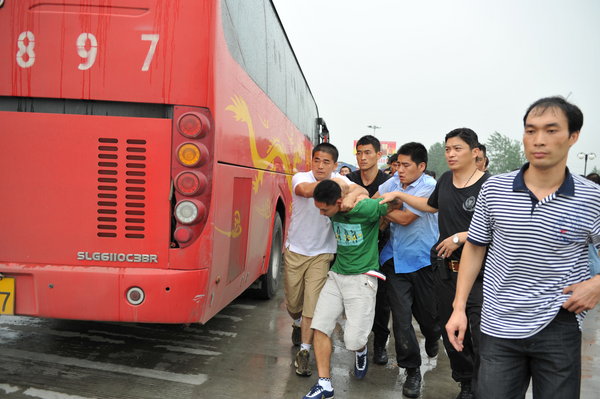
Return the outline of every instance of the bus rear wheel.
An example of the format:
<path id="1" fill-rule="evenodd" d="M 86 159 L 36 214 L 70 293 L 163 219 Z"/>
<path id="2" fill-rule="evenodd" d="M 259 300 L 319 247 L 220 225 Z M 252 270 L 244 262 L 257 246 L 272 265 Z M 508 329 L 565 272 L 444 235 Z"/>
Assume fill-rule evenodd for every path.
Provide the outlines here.
<path id="1" fill-rule="evenodd" d="M 269 263 L 267 273 L 260 277 L 260 288 L 258 289 L 257 296 L 263 299 L 270 299 L 276 295 L 280 283 L 283 264 L 283 258 L 282 254 L 283 244 L 283 229 L 281 219 L 277 212 L 274 219 L 272 234 L 272 239 Z"/>

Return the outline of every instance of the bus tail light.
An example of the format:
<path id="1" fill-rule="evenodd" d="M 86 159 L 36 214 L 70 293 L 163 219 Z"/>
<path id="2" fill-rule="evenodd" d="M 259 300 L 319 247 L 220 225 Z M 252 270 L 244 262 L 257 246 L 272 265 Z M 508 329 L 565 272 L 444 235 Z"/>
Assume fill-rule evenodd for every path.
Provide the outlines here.
<path id="1" fill-rule="evenodd" d="M 205 161 L 206 156 L 207 154 L 203 154 L 199 147 L 195 144 L 191 143 L 182 143 L 177 150 L 177 158 L 182 165 L 191 168 L 200 164 L 200 162 Z"/>
<path id="2" fill-rule="evenodd" d="M 137 287 L 130 287 L 126 294 L 126 298 L 129 303 L 133 305 L 139 305 L 143 302 L 145 298 L 145 294 L 143 290 L 141 288 Z"/>
<path id="3" fill-rule="evenodd" d="M 196 112 L 189 112 L 184 114 L 178 119 L 177 126 L 179 132 L 185 137 L 194 139 L 204 137 L 210 130 L 211 125 L 209 120 L 204 114 Z"/>
<path id="4" fill-rule="evenodd" d="M 178 222 L 182 224 L 188 225 L 192 224 L 197 223 L 203 220 L 206 215 L 206 208 L 202 202 L 195 200 L 183 200 L 176 204 L 175 211 L 175 216 Z"/>
<path id="5" fill-rule="evenodd" d="M 195 171 L 186 171 L 179 173 L 175 179 L 175 187 L 178 192 L 183 195 L 188 196 L 193 196 L 202 194 L 208 185 L 208 181 L 206 177 L 203 173 Z"/>
<path id="6" fill-rule="evenodd" d="M 215 135 L 215 128 L 214 121 L 209 108 L 175 105 L 173 109 L 172 128 L 172 153 L 171 164 L 172 194 L 170 198 L 172 218 L 170 244 L 170 248 L 184 248 L 192 245 L 201 237 L 210 217 L 209 211 L 212 197 L 213 173 L 216 163 L 214 155 Z"/>
<path id="7" fill-rule="evenodd" d="M 178 243 L 183 244 L 184 244 L 188 242 L 193 238 L 193 233 L 192 231 L 189 227 L 185 226 L 180 226 L 175 230 L 174 237 L 177 241 Z"/>

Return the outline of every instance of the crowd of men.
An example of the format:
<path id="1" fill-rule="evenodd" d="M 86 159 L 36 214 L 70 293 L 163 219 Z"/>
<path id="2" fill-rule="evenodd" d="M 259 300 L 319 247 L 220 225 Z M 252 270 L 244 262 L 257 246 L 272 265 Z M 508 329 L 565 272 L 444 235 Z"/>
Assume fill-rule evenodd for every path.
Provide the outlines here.
<path id="1" fill-rule="evenodd" d="M 345 348 L 355 352 L 354 377 L 365 378 L 368 368 L 367 340 L 373 331 L 373 363 L 388 364 L 387 346 L 391 314 L 396 363 L 404 371 L 403 396 L 417 399 L 421 393 L 421 353 L 412 322 L 413 316 L 425 338 L 425 353 L 430 357 L 438 356 L 440 336 L 451 364 L 452 378 L 461 385 L 457 398 L 524 398 L 531 380 L 534 398 L 579 398 L 581 374 L 581 324 L 586 312 L 600 301 L 600 276 L 591 276 L 587 255 L 600 251 L 600 185 L 570 172 L 566 165 L 569 150 L 578 140 L 584 117 L 578 107 L 557 96 L 537 100 L 525 112 L 523 143 L 528 162 L 516 171 L 493 176 L 486 171 L 489 163 L 485 150 L 473 129 L 459 128 L 445 134 L 445 156 L 450 170 L 436 180 L 427 173 L 427 150 L 421 143 L 411 142 L 402 145 L 390 163 L 389 175 L 377 168 L 381 152 L 379 140 L 372 136 L 363 136 L 356 144 L 357 171 L 337 174 L 338 151 L 331 143 L 321 143 L 312 150 L 312 170 L 293 176 L 293 209 L 285 252 L 285 293 L 287 309 L 292 319 L 292 343 L 300 346 L 295 359 L 296 374 L 310 377 L 312 349 L 319 379 L 303 399 L 335 397 L 330 371 L 333 332 L 342 319 Z"/>

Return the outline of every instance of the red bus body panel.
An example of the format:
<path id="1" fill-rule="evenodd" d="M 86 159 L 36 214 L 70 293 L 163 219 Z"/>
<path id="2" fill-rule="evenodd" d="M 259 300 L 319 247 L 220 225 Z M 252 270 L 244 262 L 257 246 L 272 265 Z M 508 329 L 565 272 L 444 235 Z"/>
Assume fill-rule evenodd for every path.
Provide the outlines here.
<path id="1" fill-rule="evenodd" d="M 291 175 L 309 167 L 311 144 L 230 55 L 223 35 L 219 0 L 151 0 L 56 2 L 24 0 L 6 2 L 0 13 L 0 97 L 88 100 L 172 106 L 173 110 L 201 108 L 212 115 L 214 141 L 209 151 L 211 169 L 208 211 L 200 232 L 187 247 L 178 248 L 172 244 L 172 194 L 177 202 L 186 198 L 173 190 L 172 183 L 177 170 L 176 143 L 181 141 L 174 117 L 137 117 L 0 111 L 0 235 L 0 274 L 16 278 L 15 314 L 57 318 L 146 322 L 186 323 L 207 321 L 267 271 L 273 221 L 279 211 L 287 232 L 291 210 Z M 140 286 L 145 292 L 145 301 L 136 307 L 126 302 L 126 290 Z M 30 45 L 24 32 L 34 34 L 35 61 L 27 68 L 28 56 L 18 52 Z M 132 147 L 144 147 L 144 161 L 126 161 Z M 143 198 L 128 199 L 128 186 L 143 184 Z M 143 183 L 129 183 L 128 171 L 144 170 Z M 105 170 L 117 170 L 118 182 L 103 182 Z M 154 54 L 144 70 L 154 35 L 159 35 Z M 107 166 L 105 154 L 118 154 L 117 166 Z M 86 69 L 93 45 L 97 45 L 93 65 Z M 141 209 L 145 214 L 132 216 L 126 212 Z M 102 211 L 116 210 L 116 220 Z M 101 197 L 115 192 L 117 199 Z M 83 49 L 77 47 L 83 33 Z"/>

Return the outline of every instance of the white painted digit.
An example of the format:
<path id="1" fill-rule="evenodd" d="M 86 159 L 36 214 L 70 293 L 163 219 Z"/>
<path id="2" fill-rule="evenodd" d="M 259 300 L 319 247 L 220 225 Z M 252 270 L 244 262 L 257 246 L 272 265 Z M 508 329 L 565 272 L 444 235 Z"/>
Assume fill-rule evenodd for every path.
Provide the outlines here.
<path id="1" fill-rule="evenodd" d="M 141 41 L 151 41 L 150 46 L 146 57 L 143 65 L 141 69 L 143 71 L 148 71 L 149 67 L 154 55 L 159 39 L 159 34 L 141 34 Z"/>
<path id="2" fill-rule="evenodd" d="M 25 31 L 20 33 L 17 43 L 18 47 L 18 51 L 16 55 L 16 61 L 18 65 L 22 68 L 29 68 L 34 64 L 35 60 L 35 54 L 34 50 L 35 42 L 35 38 L 34 34 L 30 31 Z M 24 55 L 27 55 L 27 60 L 24 59 Z M 27 38 L 27 44 L 24 43 Z"/>
<path id="3" fill-rule="evenodd" d="M 89 33 L 81 33 L 77 39 L 77 50 L 80 57 L 85 59 L 85 62 L 78 65 L 79 70 L 86 70 L 90 69 L 93 65 L 96 59 L 97 53 L 97 39 L 93 34 Z M 90 49 L 87 51 L 86 47 L 88 40 Z"/>

